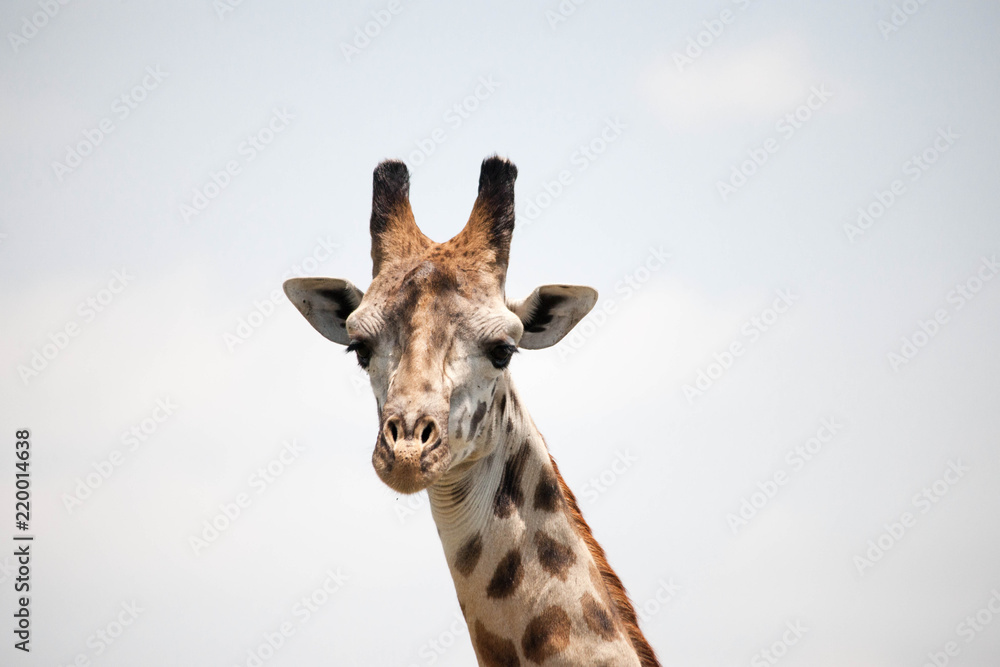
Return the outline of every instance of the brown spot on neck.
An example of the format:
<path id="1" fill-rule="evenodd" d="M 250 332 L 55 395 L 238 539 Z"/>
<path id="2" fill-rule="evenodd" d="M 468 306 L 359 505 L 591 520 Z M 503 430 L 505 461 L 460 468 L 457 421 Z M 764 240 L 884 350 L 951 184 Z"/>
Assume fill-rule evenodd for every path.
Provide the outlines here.
<path id="1" fill-rule="evenodd" d="M 515 646 L 512 640 L 504 638 L 490 632 L 478 618 L 475 625 L 475 644 L 478 657 L 482 664 L 487 667 L 520 667 L 520 663 Z"/>
<path id="2" fill-rule="evenodd" d="M 610 612 L 589 593 L 585 593 L 581 598 L 581 605 L 584 619 L 588 627 L 592 631 L 606 641 L 610 641 L 618 636 L 618 631 L 615 625 L 615 621 Z"/>
<path id="3" fill-rule="evenodd" d="M 455 568 L 464 576 L 469 576 L 474 570 L 478 562 L 482 552 L 482 539 L 480 534 L 476 533 L 473 537 L 468 540 L 457 552 L 455 563 Z"/>
<path id="4" fill-rule="evenodd" d="M 534 494 L 534 509 L 549 512 L 555 512 L 559 506 L 562 499 L 559 483 L 553 471 L 546 467 L 541 472 Z"/>
<path id="5" fill-rule="evenodd" d="M 487 587 L 487 596 L 492 599 L 502 599 L 512 596 L 517 590 L 523 578 L 523 573 L 521 554 L 517 549 L 511 549 L 499 562 Z"/>
<path id="6" fill-rule="evenodd" d="M 559 542 L 540 529 L 535 535 L 534 540 L 537 550 L 539 562 L 543 569 L 551 575 L 565 582 L 570 569 L 576 560 L 576 556 L 573 552 L 571 547 Z"/>
<path id="7" fill-rule="evenodd" d="M 533 663 L 541 664 L 550 657 L 564 651 L 570 643 L 571 622 L 567 612 L 558 606 L 550 606 L 543 612 L 531 620 L 526 627 L 522 640 L 522 649 L 526 658 Z"/>
<path id="8" fill-rule="evenodd" d="M 505 461 L 504 468 L 501 479 L 494 501 L 494 513 L 499 518 L 507 518 L 518 508 L 522 506 L 524 498 L 521 488 L 521 480 L 530 452 L 530 443 L 526 440 L 521 446 L 510 458 Z"/>

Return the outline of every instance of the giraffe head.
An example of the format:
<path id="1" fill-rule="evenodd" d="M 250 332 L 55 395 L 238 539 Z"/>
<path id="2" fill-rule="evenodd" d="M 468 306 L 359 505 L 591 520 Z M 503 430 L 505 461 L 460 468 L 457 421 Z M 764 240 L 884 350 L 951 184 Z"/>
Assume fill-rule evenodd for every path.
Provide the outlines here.
<path id="1" fill-rule="evenodd" d="M 488 455 L 492 440 L 482 433 L 499 387 L 507 381 L 510 357 L 518 348 L 537 349 L 554 345 L 582 319 L 596 302 L 597 292 L 587 286 L 542 285 L 521 301 L 506 301 L 504 288 L 514 217 L 515 165 L 493 156 L 482 163 L 478 195 L 466 227 L 448 242 L 434 243 L 417 228 L 408 199 L 409 174 L 402 161 L 384 161 L 375 169 L 371 221 L 373 280 L 365 293 L 346 280 L 327 278 L 297 278 L 283 284 L 286 295 L 320 334 L 356 353 L 359 364 L 368 372 L 377 403 L 380 425 L 372 460 L 379 477 L 396 492 L 414 493 L 436 482 L 450 468 Z"/>

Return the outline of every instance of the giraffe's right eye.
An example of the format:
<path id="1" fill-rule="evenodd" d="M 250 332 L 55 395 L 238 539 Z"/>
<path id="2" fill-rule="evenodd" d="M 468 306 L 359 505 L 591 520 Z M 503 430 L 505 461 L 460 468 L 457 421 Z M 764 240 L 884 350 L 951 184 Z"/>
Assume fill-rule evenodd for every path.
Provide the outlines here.
<path id="1" fill-rule="evenodd" d="M 346 351 L 349 353 L 355 351 L 359 365 L 364 369 L 367 369 L 370 363 L 372 354 L 371 348 L 369 346 L 366 342 L 358 340 L 354 340 L 347 346 Z"/>
<path id="2" fill-rule="evenodd" d="M 495 368 L 500 369 L 506 368 L 510 361 L 512 356 L 517 350 L 516 346 L 503 342 L 494 345 L 489 349 L 488 353 L 492 364 Z"/>

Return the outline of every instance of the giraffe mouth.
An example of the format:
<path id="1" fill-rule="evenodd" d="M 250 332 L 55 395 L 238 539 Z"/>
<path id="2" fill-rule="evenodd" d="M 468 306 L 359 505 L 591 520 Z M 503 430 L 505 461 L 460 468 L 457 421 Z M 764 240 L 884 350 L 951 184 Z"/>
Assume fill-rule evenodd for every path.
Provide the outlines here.
<path id="1" fill-rule="evenodd" d="M 382 433 L 377 440 L 373 454 L 372 462 L 378 476 L 384 483 L 397 492 L 408 494 L 419 492 L 436 482 L 450 467 L 452 460 L 451 448 L 443 435 L 425 445 L 417 438 L 408 438 L 389 443 Z"/>

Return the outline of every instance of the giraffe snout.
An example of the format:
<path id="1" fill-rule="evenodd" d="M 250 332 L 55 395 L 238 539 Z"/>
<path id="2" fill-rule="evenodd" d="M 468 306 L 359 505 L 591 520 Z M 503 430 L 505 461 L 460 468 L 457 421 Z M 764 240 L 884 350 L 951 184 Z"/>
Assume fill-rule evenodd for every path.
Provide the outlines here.
<path id="1" fill-rule="evenodd" d="M 384 418 L 373 456 L 373 466 L 382 480 L 393 489 L 403 493 L 413 493 L 428 487 L 446 470 L 451 460 L 451 454 L 439 421 L 432 415 L 419 415 L 389 414 Z"/>

